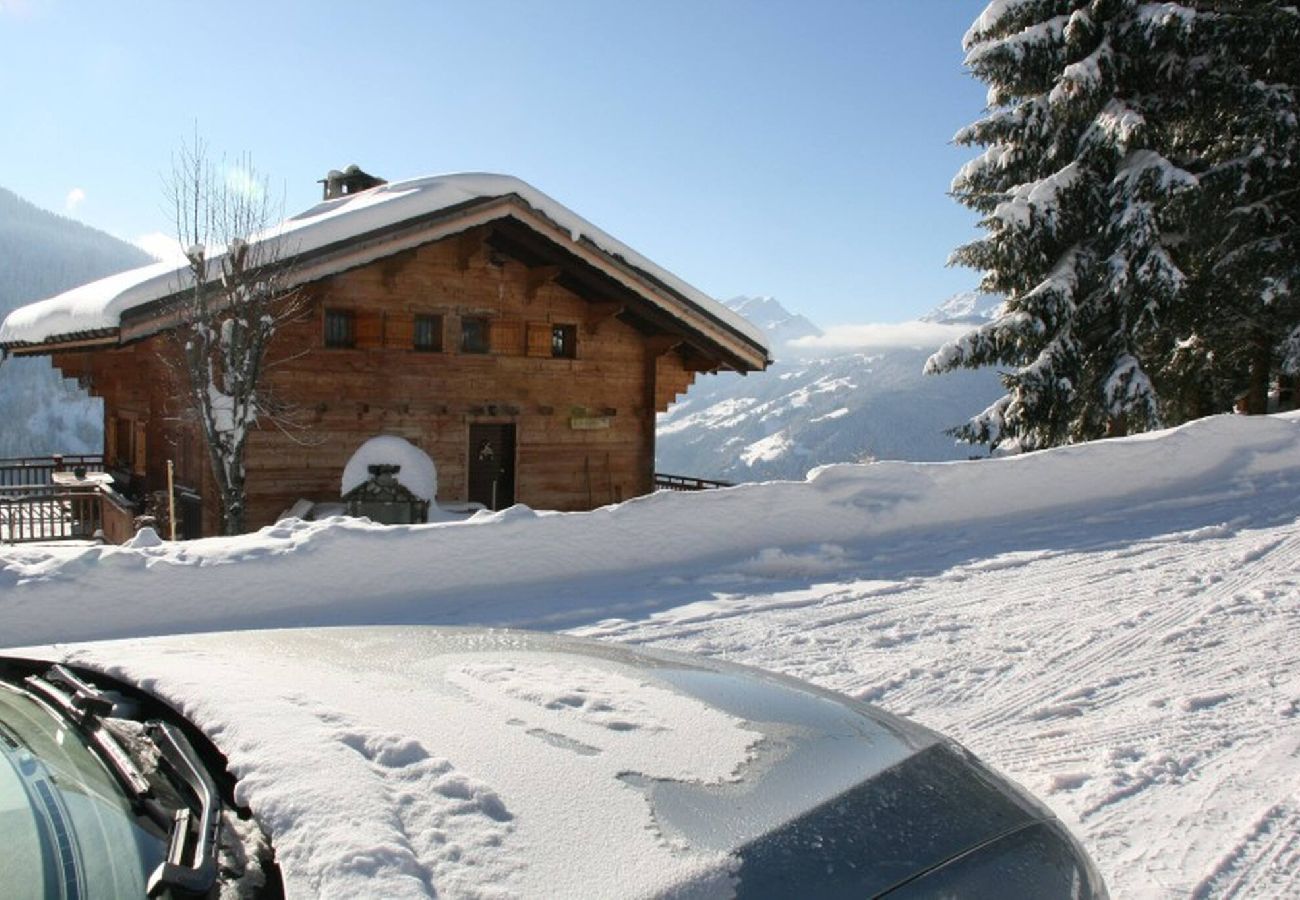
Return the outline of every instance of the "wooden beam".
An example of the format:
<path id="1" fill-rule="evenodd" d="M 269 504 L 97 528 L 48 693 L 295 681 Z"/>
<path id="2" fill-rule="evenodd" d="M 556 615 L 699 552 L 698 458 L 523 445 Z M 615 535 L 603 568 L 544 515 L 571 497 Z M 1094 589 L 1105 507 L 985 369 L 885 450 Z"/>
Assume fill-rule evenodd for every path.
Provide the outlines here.
<path id="1" fill-rule="evenodd" d="M 459 271 L 463 272 L 468 270 L 471 259 L 481 250 L 485 241 L 487 234 L 486 230 L 479 228 L 473 228 L 458 235 L 456 239 L 456 250 L 457 264 Z"/>
<path id="2" fill-rule="evenodd" d="M 681 336 L 668 334 L 663 334 L 647 337 L 644 342 L 647 352 L 647 358 L 653 360 L 665 355 L 683 343 L 685 339 Z"/>
<path id="3" fill-rule="evenodd" d="M 547 265 L 529 269 L 526 276 L 525 295 L 525 302 L 530 303 L 534 300 L 538 291 L 542 287 L 554 281 L 562 273 L 562 268 L 557 265 Z"/>
<path id="4" fill-rule="evenodd" d="M 710 373 L 718 371 L 722 365 L 721 361 L 714 359 L 710 359 L 696 353 L 691 353 L 686 355 L 683 361 L 683 368 L 691 372 L 708 372 Z"/>
<path id="5" fill-rule="evenodd" d="M 625 304 L 612 301 L 589 302 L 585 322 L 585 327 L 588 335 L 596 335 L 602 324 L 620 314 L 625 310 Z"/>
<path id="6" fill-rule="evenodd" d="M 8 355 L 15 356 L 27 356 L 46 355 L 65 351 L 117 345 L 120 339 L 117 334 L 83 339 L 70 339 L 47 343 L 23 345 L 12 347 L 7 350 Z"/>

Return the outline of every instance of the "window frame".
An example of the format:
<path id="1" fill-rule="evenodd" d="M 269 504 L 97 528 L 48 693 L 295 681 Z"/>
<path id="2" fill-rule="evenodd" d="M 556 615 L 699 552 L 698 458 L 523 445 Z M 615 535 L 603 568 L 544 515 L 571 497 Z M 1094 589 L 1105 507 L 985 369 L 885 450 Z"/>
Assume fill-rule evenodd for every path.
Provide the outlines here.
<path id="1" fill-rule="evenodd" d="M 577 359 L 577 346 L 578 330 L 576 325 L 565 323 L 551 323 L 551 357 L 555 359 Z"/>
<path id="2" fill-rule="evenodd" d="M 459 345 L 461 354 L 476 355 L 486 355 L 491 353 L 491 318 L 487 316 L 475 315 L 473 316 L 461 316 L 460 340 Z M 471 323 L 481 328 L 481 344 L 471 344 L 469 330 Z"/>
<path id="3" fill-rule="evenodd" d="M 339 308 L 325 308 L 323 312 L 322 334 L 323 346 L 327 349 L 355 349 L 357 345 L 357 318 L 354 310 Z M 342 339 L 332 330 L 331 326 L 346 323 Z"/>
<path id="4" fill-rule="evenodd" d="M 444 316 L 439 313 L 415 313 L 413 317 L 412 330 L 412 342 L 411 349 L 416 352 L 425 353 L 439 353 L 444 351 L 445 331 L 445 323 Z M 428 342 L 421 342 L 421 325 L 428 325 Z"/>

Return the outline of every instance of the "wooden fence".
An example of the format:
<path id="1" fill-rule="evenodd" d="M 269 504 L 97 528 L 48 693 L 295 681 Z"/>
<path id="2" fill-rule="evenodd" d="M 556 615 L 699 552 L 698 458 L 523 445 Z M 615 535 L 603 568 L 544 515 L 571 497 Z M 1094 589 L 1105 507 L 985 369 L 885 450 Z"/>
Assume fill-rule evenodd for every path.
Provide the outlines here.
<path id="1" fill-rule="evenodd" d="M 102 529 L 102 521 L 100 492 L 95 488 L 67 488 L 49 485 L 0 486 L 0 540 L 10 543 L 83 539 L 89 539 Z"/>

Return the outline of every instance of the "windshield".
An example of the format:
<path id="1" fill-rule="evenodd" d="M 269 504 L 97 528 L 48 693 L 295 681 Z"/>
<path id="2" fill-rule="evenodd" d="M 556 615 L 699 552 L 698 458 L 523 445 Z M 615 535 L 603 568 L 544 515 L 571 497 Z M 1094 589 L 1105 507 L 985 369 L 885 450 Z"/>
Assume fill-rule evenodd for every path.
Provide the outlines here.
<path id="1" fill-rule="evenodd" d="M 147 875 L 166 855 L 163 839 L 144 828 L 116 780 L 89 748 L 78 731 L 67 726 L 33 699 L 0 684 L 0 834 L 4 834 L 5 850 L 0 856 L 0 882 L 10 898 L 79 898 L 145 896 Z"/>

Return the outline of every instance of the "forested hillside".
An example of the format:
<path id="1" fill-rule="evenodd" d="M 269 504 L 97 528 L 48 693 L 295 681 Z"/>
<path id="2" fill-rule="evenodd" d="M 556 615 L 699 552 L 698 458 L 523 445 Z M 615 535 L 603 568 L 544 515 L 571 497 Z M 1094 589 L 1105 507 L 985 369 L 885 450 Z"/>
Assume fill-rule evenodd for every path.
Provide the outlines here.
<path id="1" fill-rule="evenodd" d="M 136 247 L 64 217 L 43 210 L 0 187 L 0 318 L 18 307 L 110 274 L 149 263 L 152 258 Z M 60 377 L 47 358 L 8 358 L 0 366 L 0 457 L 69 452 L 93 452 L 100 447 L 101 412 L 99 402 L 91 399 L 72 382 Z"/>

